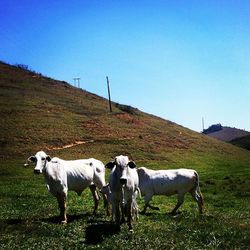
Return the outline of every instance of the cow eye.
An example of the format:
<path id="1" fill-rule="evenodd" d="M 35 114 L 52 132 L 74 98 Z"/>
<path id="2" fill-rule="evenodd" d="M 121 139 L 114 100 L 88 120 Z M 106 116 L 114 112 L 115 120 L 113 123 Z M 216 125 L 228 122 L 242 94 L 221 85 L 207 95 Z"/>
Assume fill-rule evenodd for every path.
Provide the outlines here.
<path id="1" fill-rule="evenodd" d="M 45 159 L 45 157 L 40 158 L 44 161 Z"/>

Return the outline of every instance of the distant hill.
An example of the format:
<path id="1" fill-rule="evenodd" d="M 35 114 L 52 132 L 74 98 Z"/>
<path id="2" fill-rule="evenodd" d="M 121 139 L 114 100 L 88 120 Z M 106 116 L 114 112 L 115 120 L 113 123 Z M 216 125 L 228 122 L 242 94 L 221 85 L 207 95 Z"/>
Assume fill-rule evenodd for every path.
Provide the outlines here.
<path id="1" fill-rule="evenodd" d="M 250 132 L 240 129 L 223 126 L 220 124 L 216 124 L 209 127 L 209 128 L 203 131 L 203 133 L 209 136 L 217 139 L 222 141 L 229 142 L 238 138 L 244 137 L 245 136 L 250 135 Z"/>
<path id="2" fill-rule="evenodd" d="M 133 107 L 112 102 L 113 112 L 109 112 L 108 100 L 84 90 L 76 88 L 65 82 L 55 80 L 29 70 L 25 67 L 16 67 L 0 62 L 0 114 L 1 118 L 0 129 L 0 160 L 19 158 L 23 159 L 39 150 L 44 150 L 53 156 L 63 156 L 64 158 L 95 157 L 104 161 L 109 160 L 120 154 L 126 154 L 137 161 L 148 162 L 158 161 L 162 164 L 184 166 L 197 164 L 204 161 L 215 162 L 223 156 L 227 159 L 241 155 L 248 156 L 248 152 L 191 130 L 172 122 L 143 112 Z"/>

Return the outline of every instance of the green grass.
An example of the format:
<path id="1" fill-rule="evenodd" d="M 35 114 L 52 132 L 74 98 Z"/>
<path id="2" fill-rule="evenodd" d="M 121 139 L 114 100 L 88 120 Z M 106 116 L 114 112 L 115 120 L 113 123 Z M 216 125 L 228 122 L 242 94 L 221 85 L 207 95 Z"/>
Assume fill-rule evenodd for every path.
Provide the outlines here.
<path id="1" fill-rule="evenodd" d="M 1 204 L 0 219 L 0 249 L 106 249 L 238 249 L 248 249 L 250 242 L 250 181 L 249 165 L 242 166 L 233 174 L 229 174 L 230 166 L 212 174 L 208 163 L 200 173 L 201 187 L 205 200 L 205 214 L 200 216 L 196 205 L 188 194 L 181 209 L 182 213 L 176 217 L 172 217 L 167 214 L 175 205 L 176 197 L 155 196 L 152 203 L 160 207 L 160 211 L 148 210 L 148 215 L 140 215 L 139 220 L 134 222 L 134 234 L 129 233 L 127 225 L 122 225 L 121 231 L 118 233 L 105 215 L 103 204 L 100 204 L 98 216 L 94 218 L 91 214 L 93 207 L 90 191 L 85 190 L 80 198 L 73 192 L 69 192 L 67 213 L 69 222 L 66 226 L 57 223 L 58 212 L 56 199 L 48 193 L 42 176 L 33 175 L 33 170 L 23 168 L 21 160 L 17 161 L 13 160 L 1 164 L 0 199 Z M 143 199 L 139 199 L 139 206 L 143 208 Z M 155 162 L 154 166 L 160 168 L 159 162 Z"/>

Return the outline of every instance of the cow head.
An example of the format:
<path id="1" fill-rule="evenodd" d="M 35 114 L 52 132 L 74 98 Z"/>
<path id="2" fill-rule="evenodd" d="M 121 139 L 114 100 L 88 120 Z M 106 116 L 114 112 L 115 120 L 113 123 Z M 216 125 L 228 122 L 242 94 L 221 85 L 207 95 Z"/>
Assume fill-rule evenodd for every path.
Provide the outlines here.
<path id="1" fill-rule="evenodd" d="M 34 172 L 35 174 L 39 174 L 43 172 L 47 162 L 49 162 L 51 159 L 51 157 L 44 152 L 42 151 L 38 151 L 40 152 L 37 152 L 35 156 L 30 156 L 27 161 L 30 162 L 35 163 L 36 165 L 35 169 L 34 167 Z"/>
<path id="2" fill-rule="evenodd" d="M 127 183 L 127 177 L 129 169 L 130 168 L 132 169 L 136 167 L 136 166 L 135 162 L 128 160 L 130 159 L 126 156 L 121 155 L 116 157 L 114 162 L 111 162 L 107 163 L 105 167 L 111 169 L 116 168 L 112 171 L 116 171 L 116 175 L 120 178 L 120 182 L 122 185 L 126 185 Z"/>

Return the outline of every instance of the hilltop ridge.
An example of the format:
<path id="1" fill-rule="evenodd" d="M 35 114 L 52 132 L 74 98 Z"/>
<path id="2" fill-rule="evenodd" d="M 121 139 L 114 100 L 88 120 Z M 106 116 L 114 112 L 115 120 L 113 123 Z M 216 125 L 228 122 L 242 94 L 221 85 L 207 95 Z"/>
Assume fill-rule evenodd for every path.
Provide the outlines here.
<path id="1" fill-rule="evenodd" d="M 226 126 L 222 126 L 221 124 L 216 124 L 209 127 L 209 128 L 203 131 L 203 134 L 205 134 L 209 136 L 217 139 L 222 141 L 229 142 L 236 139 L 250 135 L 250 132 L 242 129 L 234 128 Z"/>

